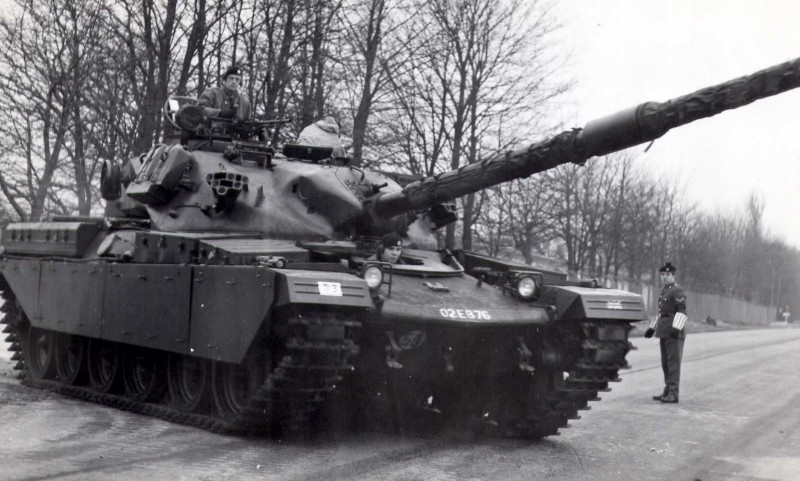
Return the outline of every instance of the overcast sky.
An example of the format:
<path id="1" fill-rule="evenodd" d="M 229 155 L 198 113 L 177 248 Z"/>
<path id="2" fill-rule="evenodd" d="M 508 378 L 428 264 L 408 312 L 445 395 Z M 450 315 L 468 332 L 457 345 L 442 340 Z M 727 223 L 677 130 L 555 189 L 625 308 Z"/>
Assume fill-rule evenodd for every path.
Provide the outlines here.
<path id="1" fill-rule="evenodd" d="M 646 101 L 662 101 L 753 72 L 800 56 L 800 0 L 746 0 L 560 0 L 555 11 L 563 26 L 558 40 L 572 52 L 568 71 L 576 83 L 564 107 L 578 127 L 588 121 Z M 687 197 L 709 212 L 742 210 L 751 191 L 759 194 L 765 202 L 764 222 L 768 233 L 800 248 L 800 93 L 798 89 L 669 132 L 644 153 L 645 145 L 631 149 L 638 163 L 646 166 L 666 181 L 685 183 Z"/>

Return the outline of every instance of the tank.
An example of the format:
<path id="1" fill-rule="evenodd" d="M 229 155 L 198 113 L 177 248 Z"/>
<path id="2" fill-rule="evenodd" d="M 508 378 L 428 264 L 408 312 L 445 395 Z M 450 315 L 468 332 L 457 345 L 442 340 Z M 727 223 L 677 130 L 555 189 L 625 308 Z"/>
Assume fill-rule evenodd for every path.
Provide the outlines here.
<path id="1" fill-rule="evenodd" d="M 800 60 L 796 60 L 662 103 L 646 103 L 555 136 L 540 143 L 449 172 L 402 185 L 392 175 L 357 168 L 325 147 L 289 144 L 276 151 L 270 137 L 283 121 L 237 122 L 206 118 L 190 98 L 172 98 L 163 109 L 169 128 L 164 143 L 122 164 L 106 163 L 100 183 L 107 210 L 102 218 L 55 217 L 45 222 L 8 224 L 3 234 L 0 266 L 5 332 L 22 381 L 33 386 L 175 421 L 225 432 L 283 432 L 303 429 L 316 423 L 355 419 L 368 426 L 464 427 L 497 435 L 536 438 L 555 434 L 619 379 L 619 370 L 626 368 L 630 324 L 646 318 L 640 295 L 598 287 L 595 282 L 568 282 L 564 275 L 464 251 L 437 250 L 432 231 L 456 219 L 446 203 L 462 195 L 571 162 L 576 163 L 658 138 L 670 129 L 799 86 Z M 407 236 L 407 247 L 396 265 L 375 258 L 379 235 L 394 231 Z"/>

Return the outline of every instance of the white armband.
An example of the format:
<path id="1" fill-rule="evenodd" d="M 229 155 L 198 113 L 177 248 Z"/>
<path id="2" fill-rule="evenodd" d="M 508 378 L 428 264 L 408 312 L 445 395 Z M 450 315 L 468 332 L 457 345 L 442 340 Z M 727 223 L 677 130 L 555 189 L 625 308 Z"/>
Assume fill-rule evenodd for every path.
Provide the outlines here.
<path id="1" fill-rule="evenodd" d="M 649 325 L 649 328 L 651 328 L 655 329 L 659 318 L 656 314 L 656 316 L 654 316 Z"/>
<path id="2" fill-rule="evenodd" d="M 679 312 L 674 315 L 672 327 L 682 331 L 688 319 L 688 317 L 684 313 Z"/>

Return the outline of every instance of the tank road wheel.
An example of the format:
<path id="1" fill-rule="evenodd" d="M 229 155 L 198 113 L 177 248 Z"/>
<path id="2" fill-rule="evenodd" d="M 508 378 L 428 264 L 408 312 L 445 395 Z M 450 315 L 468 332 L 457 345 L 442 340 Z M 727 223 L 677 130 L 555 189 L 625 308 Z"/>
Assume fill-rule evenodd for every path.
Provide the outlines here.
<path id="1" fill-rule="evenodd" d="M 147 349 L 131 347 L 125 352 L 122 363 L 124 391 L 127 397 L 138 402 L 157 402 L 162 398 L 165 392 L 165 356 L 159 352 Z"/>
<path id="2" fill-rule="evenodd" d="M 55 353 L 55 370 L 57 378 L 64 384 L 71 385 L 82 384 L 86 376 L 86 359 L 87 341 L 85 337 L 69 334 L 60 334 L 56 340 Z"/>
<path id="3" fill-rule="evenodd" d="M 23 344 L 28 374 L 31 378 L 37 380 L 51 378 L 55 371 L 55 343 L 56 337 L 52 332 L 29 325 Z"/>
<path id="4" fill-rule="evenodd" d="M 185 413 L 195 413 L 207 411 L 210 406 L 210 397 L 211 377 L 210 360 L 177 354 L 170 354 L 167 369 L 167 382 L 171 403 L 174 408 Z"/>
<path id="5" fill-rule="evenodd" d="M 120 346 L 114 343 L 98 339 L 90 339 L 88 349 L 88 360 L 89 382 L 90 386 L 96 391 L 102 393 L 110 393 L 118 391 L 121 378 L 121 366 Z"/>
<path id="6" fill-rule="evenodd" d="M 266 355 L 247 355 L 242 364 L 236 364 L 221 362 L 214 363 L 212 379 L 214 400 L 219 413 L 223 418 L 234 419 L 245 412 L 251 400 L 258 390 L 265 382 L 267 372 L 271 372 Z"/>

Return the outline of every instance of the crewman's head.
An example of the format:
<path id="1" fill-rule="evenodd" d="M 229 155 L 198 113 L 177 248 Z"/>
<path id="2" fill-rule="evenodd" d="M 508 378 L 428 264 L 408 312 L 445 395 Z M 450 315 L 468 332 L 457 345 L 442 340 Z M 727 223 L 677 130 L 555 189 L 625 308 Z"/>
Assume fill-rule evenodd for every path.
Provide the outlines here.
<path id="1" fill-rule="evenodd" d="M 317 127 L 327 132 L 332 134 L 339 135 L 339 127 L 334 117 L 332 116 L 327 116 L 322 119 L 316 122 Z"/>
<path id="2" fill-rule="evenodd" d="M 238 90 L 239 87 L 242 80 L 242 70 L 239 66 L 231 65 L 225 72 L 222 77 L 223 81 L 223 85 L 226 89 L 233 90 Z"/>
<path id="3" fill-rule="evenodd" d="M 665 285 L 675 283 L 674 275 L 676 271 L 676 267 L 669 262 L 666 262 L 664 266 L 659 269 L 661 283 Z"/>
<path id="4" fill-rule="evenodd" d="M 402 238 L 397 234 L 392 232 L 384 235 L 381 239 L 381 242 L 378 251 L 378 259 L 382 261 L 394 264 L 397 263 L 402 253 L 402 245 L 403 247 Z"/>

